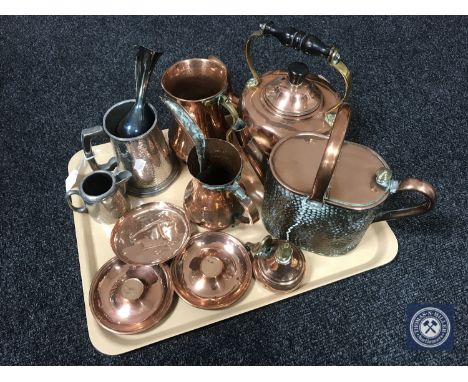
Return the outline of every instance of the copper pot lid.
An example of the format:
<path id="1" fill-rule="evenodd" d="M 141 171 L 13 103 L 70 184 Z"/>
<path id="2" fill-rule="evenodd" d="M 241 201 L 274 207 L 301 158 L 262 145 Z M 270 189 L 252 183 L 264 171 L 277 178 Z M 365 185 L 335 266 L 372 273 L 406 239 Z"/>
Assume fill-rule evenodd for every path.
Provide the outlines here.
<path id="1" fill-rule="evenodd" d="M 111 245 L 114 252 L 121 261 L 131 264 L 153 265 L 164 262 L 176 256 L 185 246 L 190 236 L 190 224 L 182 208 L 176 206 L 170 203 L 162 202 L 152 202 L 140 206 L 130 211 L 118 220 L 113 229 L 111 236 Z"/>
<path id="2" fill-rule="evenodd" d="M 361 210 L 371 208 L 383 202 L 389 194 L 389 188 L 378 184 L 380 174 L 391 177 L 391 172 L 387 164 L 376 152 L 365 146 L 350 142 L 344 141 L 331 179 L 323 199 L 324 202 L 352 209 Z M 304 133 L 292 137 L 286 138 L 277 143 L 272 151 L 270 158 L 270 168 L 275 178 L 284 186 L 293 192 L 307 196 L 311 194 L 316 176 L 329 138 L 320 134 Z"/>
<path id="3" fill-rule="evenodd" d="M 281 71 L 263 84 L 263 88 L 261 92 L 261 97 L 265 104 L 272 112 L 277 113 L 283 116 L 298 118 L 299 117 L 307 117 L 323 106 L 323 96 L 315 84 L 314 77 L 309 75 L 309 70 L 306 64 L 299 62 L 294 62 L 289 64 L 287 72 Z"/>
<path id="4" fill-rule="evenodd" d="M 246 246 L 251 252 L 254 257 L 253 264 L 253 271 L 256 279 L 262 283 L 266 288 L 278 292 L 288 292 L 298 288 L 305 274 L 305 258 L 303 252 L 296 246 L 288 241 L 275 239 L 270 236 L 266 236 L 261 242 L 257 244 L 247 243 Z"/>
<path id="5" fill-rule="evenodd" d="M 114 333 L 123 334 L 132 334 L 144 331 L 157 324 L 167 313 L 171 305 L 173 297 L 173 287 L 168 266 L 163 264 L 151 266 L 145 265 L 133 265 L 127 264 L 114 257 L 102 266 L 94 277 L 90 288 L 89 301 L 91 311 L 96 320 L 103 328 Z"/>
<path id="6" fill-rule="evenodd" d="M 233 236 L 220 232 L 202 232 L 191 237 L 185 249 L 173 261 L 171 267 L 171 273 L 176 292 L 183 300 L 196 307 L 206 309 L 220 309 L 231 305 L 240 299 L 246 291 L 252 279 L 252 267 L 249 253 L 242 244 Z"/>

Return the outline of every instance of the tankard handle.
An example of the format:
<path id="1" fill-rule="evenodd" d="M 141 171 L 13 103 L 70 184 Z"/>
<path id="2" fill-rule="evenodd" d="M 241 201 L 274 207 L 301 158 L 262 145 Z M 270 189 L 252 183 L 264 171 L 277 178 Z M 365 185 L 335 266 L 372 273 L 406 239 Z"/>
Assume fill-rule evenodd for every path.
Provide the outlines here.
<path id="1" fill-rule="evenodd" d="M 247 194 L 238 181 L 236 180 L 229 186 L 224 189 L 230 191 L 234 194 L 241 204 L 244 209 L 244 214 L 239 220 L 243 223 L 253 224 L 259 220 L 259 212 L 255 205 L 253 201 Z"/>
<path id="2" fill-rule="evenodd" d="M 106 164 L 100 165 L 96 162 L 94 154 L 92 147 L 92 139 L 96 137 L 108 137 L 102 126 L 96 126 L 89 128 L 83 129 L 81 133 L 81 139 L 82 147 L 86 161 L 88 162 L 93 171 L 98 170 L 113 171 L 117 167 L 118 163 L 115 157 L 110 158 Z"/>
<path id="3" fill-rule="evenodd" d="M 260 29 L 252 33 L 247 40 L 244 47 L 244 55 L 253 78 L 248 82 L 248 86 L 257 86 L 260 82 L 260 78 L 253 64 L 251 56 L 251 45 L 253 40 L 260 37 L 269 36 L 275 36 L 285 47 L 291 47 L 308 55 L 322 56 L 327 59 L 328 64 L 340 73 L 344 81 L 344 92 L 341 101 L 328 110 L 326 116 L 326 120 L 332 127 L 336 112 L 340 105 L 347 99 L 351 85 L 351 77 L 349 69 L 342 61 L 337 48 L 324 43 L 314 35 L 308 34 L 291 27 L 283 28 L 279 28 L 272 22 L 268 22 L 260 25 Z"/>
<path id="4" fill-rule="evenodd" d="M 82 213 L 86 213 L 87 211 L 87 207 L 83 200 L 83 206 L 79 207 L 77 207 L 73 205 L 72 196 L 75 195 L 79 196 L 82 199 L 78 189 L 72 189 L 68 191 L 67 191 L 65 196 L 68 204 L 71 209 L 75 212 Z"/>
<path id="5" fill-rule="evenodd" d="M 437 198 L 436 192 L 432 185 L 426 182 L 412 178 L 407 178 L 399 183 L 397 189 L 392 193 L 406 192 L 410 191 L 413 192 L 417 192 L 423 195 L 427 199 L 422 203 L 415 206 L 399 209 L 381 212 L 374 220 L 373 222 L 393 220 L 405 217 L 421 215 L 428 212 L 434 208 Z"/>

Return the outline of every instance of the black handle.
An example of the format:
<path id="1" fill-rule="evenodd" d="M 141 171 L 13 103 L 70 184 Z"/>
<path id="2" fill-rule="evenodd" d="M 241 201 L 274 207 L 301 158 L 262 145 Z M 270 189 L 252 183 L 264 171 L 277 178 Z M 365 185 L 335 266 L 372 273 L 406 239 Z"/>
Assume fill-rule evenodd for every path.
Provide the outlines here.
<path id="1" fill-rule="evenodd" d="M 263 25 L 263 35 L 270 35 L 276 37 L 284 46 L 291 47 L 308 55 L 322 56 L 328 58 L 332 50 L 332 46 L 326 44 L 316 37 L 312 35 L 298 30 L 292 27 L 282 28 L 278 28 L 272 21 Z"/>

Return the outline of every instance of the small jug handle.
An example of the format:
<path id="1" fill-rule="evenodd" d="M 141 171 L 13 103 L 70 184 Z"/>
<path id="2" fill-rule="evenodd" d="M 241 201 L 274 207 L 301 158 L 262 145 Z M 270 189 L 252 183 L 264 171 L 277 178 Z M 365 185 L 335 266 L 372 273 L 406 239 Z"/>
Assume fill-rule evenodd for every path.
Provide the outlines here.
<path id="1" fill-rule="evenodd" d="M 257 86 L 260 82 L 260 78 L 253 65 L 251 54 L 251 45 L 253 40 L 260 37 L 269 36 L 275 36 L 285 47 L 291 47 L 308 55 L 322 56 L 326 58 L 329 65 L 339 72 L 344 81 L 344 93 L 341 100 L 327 111 L 325 119 L 330 126 L 333 126 L 334 118 L 337 110 L 347 99 L 351 85 L 351 77 L 350 72 L 346 65 L 341 60 L 340 54 L 337 49 L 324 43 L 314 35 L 308 34 L 291 27 L 285 28 L 279 28 L 272 22 L 260 24 L 260 29 L 252 33 L 247 40 L 244 47 L 244 55 L 253 78 L 247 84 L 247 86 Z"/>
<path id="2" fill-rule="evenodd" d="M 115 175 L 116 185 L 122 185 L 124 184 L 131 178 L 132 174 L 130 171 L 126 170 L 121 170 L 123 171 L 120 171 L 116 174 Z"/>
<path id="3" fill-rule="evenodd" d="M 81 135 L 82 148 L 86 159 L 90 166 L 93 171 L 99 170 L 112 171 L 117 167 L 118 163 L 115 157 L 110 158 L 106 164 L 100 165 L 96 162 L 94 154 L 92 147 L 92 139 L 96 137 L 107 137 L 102 126 L 94 126 L 96 127 L 87 128 L 82 130 Z"/>
<path id="4" fill-rule="evenodd" d="M 65 196 L 68 204 L 71 209 L 75 212 L 81 213 L 85 213 L 87 212 L 87 208 L 85 203 L 83 201 L 83 206 L 79 207 L 74 206 L 73 203 L 72 199 L 72 195 L 76 195 L 80 197 L 81 198 L 79 191 L 80 190 L 74 189 L 70 189 L 72 190 L 67 191 Z"/>
<path id="5" fill-rule="evenodd" d="M 428 212 L 434 208 L 437 198 L 436 192 L 432 185 L 426 182 L 412 178 L 408 178 L 400 182 L 394 193 L 413 191 L 421 194 L 427 199 L 423 203 L 415 206 L 399 209 L 381 212 L 374 220 L 373 222 L 393 220 L 405 217 L 421 215 Z"/>
<path id="6" fill-rule="evenodd" d="M 234 194 L 241 204 L 244 209 L 244 215 L 239 219 L 245 223 L 247 219 L 249 224 L 253 224 L 259 220 L 259 212 L 255 205 L 253 201 L 247 194 L 240 184 L 238 180 L 235 180 L 230 186 L 225 189 L 230 191 Z"/>

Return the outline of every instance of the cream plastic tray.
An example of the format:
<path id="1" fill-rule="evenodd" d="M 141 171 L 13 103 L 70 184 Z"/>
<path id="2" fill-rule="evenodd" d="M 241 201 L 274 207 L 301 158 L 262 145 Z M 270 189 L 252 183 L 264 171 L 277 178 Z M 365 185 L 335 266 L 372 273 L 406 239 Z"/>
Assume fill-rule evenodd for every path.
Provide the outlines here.
<path id="1" fill-rule="evenodd" d="M 75 226 L 89 336 L 94 347 L 101 352 L 110 355 L 120 354 L 214 323 L 311 290 L 386 264 L 394 259 L 398 250 L 398 244 L 395 236 L 386 222 L 372 223 L 358 247 L 343 257 L 331 258 L 317 255 L 309 252 L 305 252 L 307 267 L 303 282 L 300 288 L 289 294 L 276 294 L 263 288 L 259 282 L 253 281 L 243 298 L 231 307 L 215 311 L 210 311 L 194 308 L 175 296 L 172 307 L 165 319 L 156 326 L 143 333 L 131 335 L 119 335 L 108 332 L 100 327 L 94 319 L 88 304 L 89 289 L 93 276 L 102 265 L 113 256 L 109 240 L 113 226 L 98 224 L 86 214 L 73 213 Z M 185 165 L 177 179 L 165 192 L 153 197 L 143 198 L 130 198 L 132 206 L 160 200 L 182 206 L 184 190 L 191 178 Z M 224 231 L 244 241 L 257 242 L 268 233 L 260 220 L 254 226 L 242 225 Z M 83 152 L 79 151 L 71 159 L 68 166 L 69 173 L 79 168 L 79 173 L 75 188 L 84 175 L 91 171 L 87 163 L 83 163 Z M 102 163 L 113 155 L 111 143 L 95 146 L 94 150 L 98 162 Z"/>

